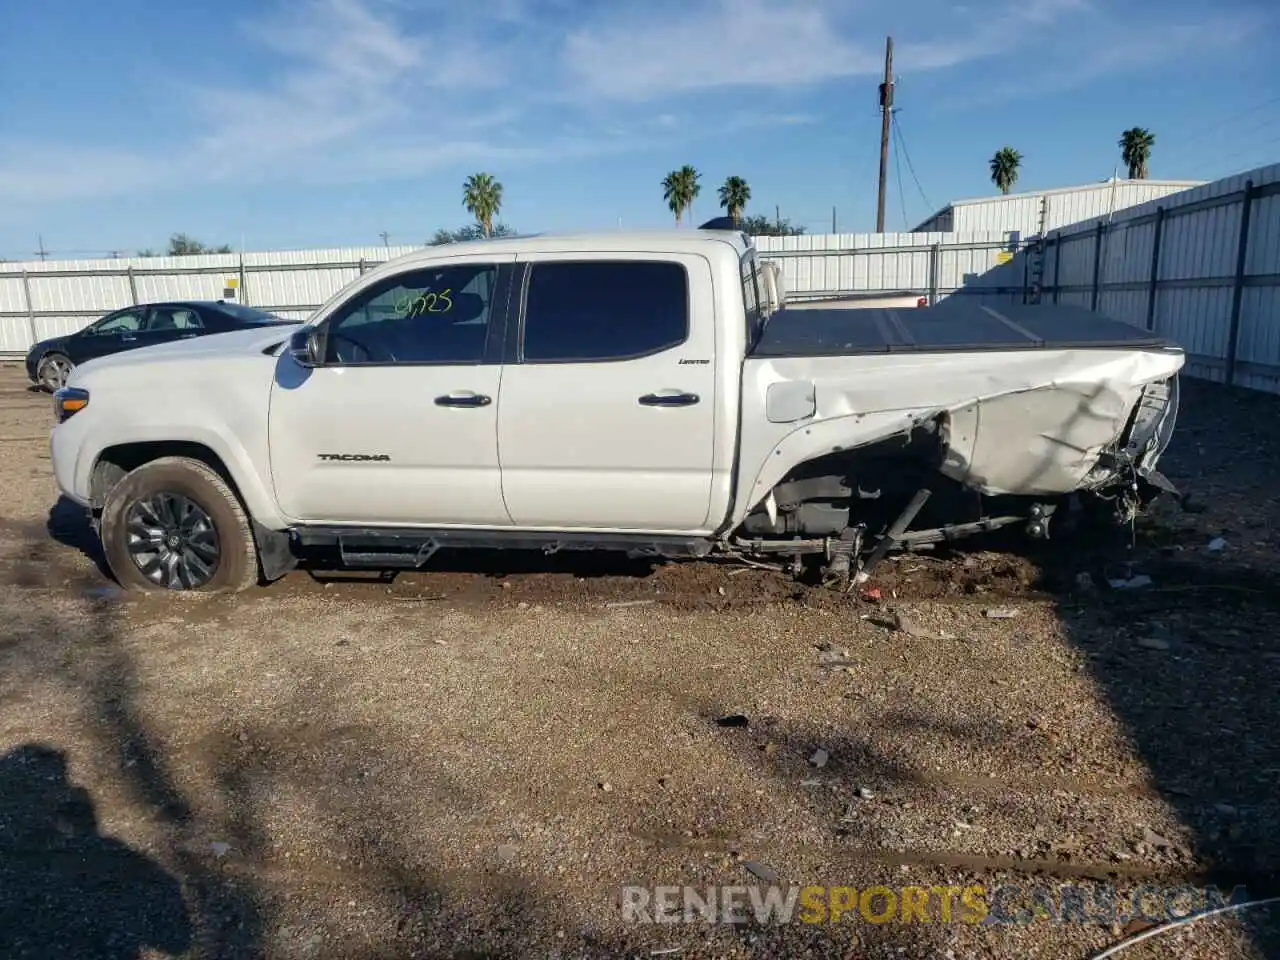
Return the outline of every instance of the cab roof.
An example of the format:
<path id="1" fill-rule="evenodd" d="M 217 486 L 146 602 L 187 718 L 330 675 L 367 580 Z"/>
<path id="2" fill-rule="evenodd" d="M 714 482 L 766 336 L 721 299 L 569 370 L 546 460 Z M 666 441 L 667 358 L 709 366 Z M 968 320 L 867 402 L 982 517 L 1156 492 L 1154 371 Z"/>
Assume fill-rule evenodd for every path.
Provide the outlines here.
<path id="1" fill-rule="evenodd" d="M 388 262 L 400 265 L 458 255 L 508 254 L 526 252 L 595 252 L 656 253 L 670 252 L 687 253 L 706 249 L 709 245 L 729 246 L 739 258 L 753 247 L 748 237 L 738 231 L 693 229 L 669 230 L 544 233 L 462 241 L 430 246 L 396 258 Z"/>

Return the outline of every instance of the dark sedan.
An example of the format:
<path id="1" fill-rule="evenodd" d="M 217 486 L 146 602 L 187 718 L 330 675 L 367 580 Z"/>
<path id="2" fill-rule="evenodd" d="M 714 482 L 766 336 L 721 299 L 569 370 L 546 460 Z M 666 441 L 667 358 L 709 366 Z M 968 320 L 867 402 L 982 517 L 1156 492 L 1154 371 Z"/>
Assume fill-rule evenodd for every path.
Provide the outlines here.
<path id="1" fill-rule="evenodd" d="M 256 309 L 223 301 L 177 301 L 131 306 L 108 314 L 73 334 L 46 339 L 34 345 L 25 359 L 28 378 L 43 389 L 53 391 L 62 386 L 75 366 L 95 358 L 128 350 L 200 336 L 273 325 L 288 325 L 297 323 Z"/>

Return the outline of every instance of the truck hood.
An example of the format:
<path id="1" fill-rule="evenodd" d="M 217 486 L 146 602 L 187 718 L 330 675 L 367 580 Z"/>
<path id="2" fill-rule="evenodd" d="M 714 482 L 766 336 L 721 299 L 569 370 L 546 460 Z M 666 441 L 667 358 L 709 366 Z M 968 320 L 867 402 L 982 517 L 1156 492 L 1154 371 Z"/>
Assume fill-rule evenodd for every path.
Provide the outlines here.
<path id="1" fill-rule="evenodd" d="M 160 345 L 145 347 L 90 360 L 76 368 L 68 382 L 68 386 L 78 386 L 82 379 L 108 370 L 118 374 L 134 368 L 149 367 L 157 364 L 172 365 L 188 362 L 262 354 L 271 347 L 286 342 L 300 322 L 207 335 Z"/>

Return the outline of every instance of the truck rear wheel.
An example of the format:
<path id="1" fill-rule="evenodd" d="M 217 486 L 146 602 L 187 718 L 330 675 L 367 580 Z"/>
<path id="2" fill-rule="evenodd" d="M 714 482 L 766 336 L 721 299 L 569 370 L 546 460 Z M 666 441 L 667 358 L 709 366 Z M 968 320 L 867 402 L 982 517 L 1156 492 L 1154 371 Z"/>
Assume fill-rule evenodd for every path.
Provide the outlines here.
<path id="1" fill-rule="evenodd" d="M 172 591 L 210 593 L 236 593 L 255 585 L 259 579 L 258 553 L 249 520 L 235 493 L 217 472 L 199 460 L 183 457 L 163 457 L 132 470 L 111 489 L 103 507 L 100 531 L 106 561 L 123 588 L 141 592 Z"/>

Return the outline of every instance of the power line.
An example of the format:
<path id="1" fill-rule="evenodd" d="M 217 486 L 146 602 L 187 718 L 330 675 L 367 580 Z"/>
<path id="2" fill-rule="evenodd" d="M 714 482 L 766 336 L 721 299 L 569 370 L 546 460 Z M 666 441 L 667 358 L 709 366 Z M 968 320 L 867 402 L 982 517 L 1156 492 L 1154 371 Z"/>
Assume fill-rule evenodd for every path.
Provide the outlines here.
<path id="1" fill-rule="evenodd" d="M 902 184 L 901 169 L 898 140 L 895 136 L 893 139 L 893 153 L 895 169 L 895 179 L 898 189 L 903 218 L 903 228 L 904 232 L 909 231 L 910 229 L 905 202 L 905 196 Z"/>
<path id="2" fill-rule="evenodd" d="M 902 151 L 912 177 L 928 210 L 934 209 L 927 196 L 914 169 L 906 143 L 901 130 L 896 110 L 892 117 L 896 141 L 901 143 Z"/>
<path id="3" fill-rule="evenodd" d="M 1186 154 L 1188 150 L 1202 146 L 1205 138 L 1215 133 L 1222 131 L 1257 112 L 1280 103 L 1280 96 L 1276 96 L 1200 129 L 1191 131 L 1184 139 L 1162 155 L 1162 163 L 1171 157 L 1178 158 Z"/>

